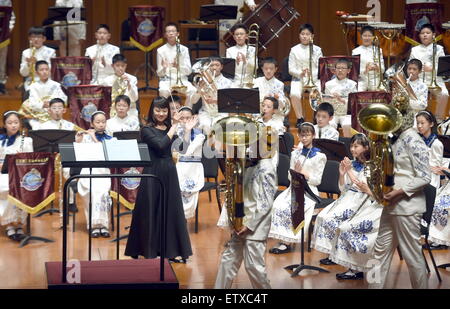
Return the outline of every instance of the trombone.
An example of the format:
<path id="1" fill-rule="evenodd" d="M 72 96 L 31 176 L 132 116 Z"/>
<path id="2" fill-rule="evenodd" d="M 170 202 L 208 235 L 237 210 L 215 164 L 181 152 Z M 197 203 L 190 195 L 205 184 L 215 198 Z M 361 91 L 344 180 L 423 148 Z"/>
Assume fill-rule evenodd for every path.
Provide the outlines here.
<path id="1" fill-rule="evenodd" d="M 309 104 L 312 110 L 316 111 L 318 106 L 323 100 L 322 96 L 317 86 L 314 82 L 312 74 L 313 68 L 313 61 L 314 43 L 312 37 L 309 44 L 309 66 L 308 79 L 306 83 L 302 85 L 302 98 L 304 98 L 305 94 L 309 94 L 308 98 Z"/>
<path id="2" fill-rule="evenodd" d="M 430 83 L 428 86 L 428 90 L 432 93 L 438 93 L 442 91 L 441 87 L 437 85 L 436 63 L 436 61 L 437 45 L 436 40 L 434 37 L 433 42 L 433 44 L 432 63 L 431 82 Z M 425 71 L 423 77 L 425 83 Z"/>
<path id="3" fill-rule="evenodd" d="M 371 91 L 385 91 L 386 87 L 384 87 L 383 83 L 383 79 L 381 62 L 382 52 L 381 54 L 380 43 L 378 37 L 375 35 L 372 46 L 373 58 L 374 64 L 378 66 L 378 68 L 375 73 L 374 73 L 370 71 L 367 72 L 368 84 L 368 89 Z M 372 82 L 370 81 L 373 80 Z"/>
<path id="4" fill-rule="evenodd" d="M 254 23 L 249 26 L 249 32 L 247 41 L 246 56 L 246 63 L 242 66 L 240 86 L 242 89 L 245 85 L 246 88 L 253 88 L 254 83 L 254 79 L 256 79 L 257 75 L 257 57 L 259 50 L 259 38 L 260 28 L 258 24 Z M 250 46 L 253 46 L 255 49 L 253 68 L 252 76 L 250 76 L 251 80 L 245 81 L 246 74 L 249 56 L 250 56 Z"/>
<path id="5" fill-rule="evenodd" d="M 188 87 L 183 84 L 181 79 L 180 64 L 180 53 L 181 55 L 180 42 L 178 35 L 176 38 L 176 62 L 177 66 L 176 71 L 177 69 L 176 78 L 176 84 L 170 87 L 171 89 L 171 91 L 184 92 L 185 92 L 187 88 Z M 170 79 L 171 81 L 171 76 Z"/>

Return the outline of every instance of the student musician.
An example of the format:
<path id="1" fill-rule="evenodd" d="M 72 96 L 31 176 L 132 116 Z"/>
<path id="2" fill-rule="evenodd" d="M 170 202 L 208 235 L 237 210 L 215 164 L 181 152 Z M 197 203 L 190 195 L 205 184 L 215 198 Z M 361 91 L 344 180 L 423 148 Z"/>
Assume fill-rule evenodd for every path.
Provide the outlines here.
<path id="1" fill-rule="evenodd" d="M 54 98 L 49 101 L 49 105 L 48 112 L 51 119 L 39 125 L 38 130 L 68 130 L 70 131 L 75 130 L 75 126 L 73 123 L 63 119 L 63 116 L 66 112 L 66 108 L 65 101 L 60 98 Z"/>
<path id="2" fill-rule="evenodd" d="M 138 110 L 136 104 L 139 98 L 137 83 L 137 78 L 130 74 L 126 73 L 127 65 L 127 61 L 126 57 L 122 54 L 115 54 L 112 59 L 112 66 L 114 71 L 114 75 L 111 75 L 105 78 L 102 85 L 112 87 L 112 102 L 114 102 L 117 97 L 121 95 L 125 95 L 129 98 L 131 103 L 130 108 L 127 115 L 133 116 L 139 118 Z M 114 103 L 111 109 L 111 117 L 114 117 L 116 114 L 116 108 Z"/>
<path id="3" fill-rule="evenodd" d="M 417 59 L 421 61 L 423 65 L 423 71 L 420 75 L 420 78 L 429 88 L 434 77 L 437 85 L 441 89 L 437 96 L 437 102 L 436 117 L 438 121 L 445 119 L 448 114 L 448 109 L 446 110 L 449 96 L 448 91 L 442 77 L 437 76 L 438 64 L 439 57 L 445 56 L 444 50 L 442 46 L 436 43 L 436 51 L 434 55 L 435 63 L 433 64 L 432 62 L 434 50 L 435 29 L 433 25 L 429 24 L 426 24 L 421 26 L 419 36 L 421 44 L 412 48 L 411 50 L 410 59 Z M 433 65 L 435 69 L 434 72 L 435 76 L 432 76 L 433 72 Z"/>
<path id="4" fill-rule="evenodd" d="M 428 88 L 425 83 L 421 80 L 419 76 L 422 70 L 422 62 L 417 59 L 410 59 L 407 64 L 407 71 L 409 78 L 409 84 L 414 92 L 417 99 L 410 97 L 410 106 L 414 112 L 418 112 L 422 111 L 426 109 L 428 104 Z"/>
<path id="5" fill-rule="evenodd" d="M 92 212 L 92 228 L 90 232 L 92 238 L 104 237 L 106 238 L 110 237 L 109 224 L 110 213 L 112 202 L 111 198 L 109 194 L 111 186 L 111 179 L 107 178 L 100 178 L 92 179 L 92 187 L 90 187 L 90 179 L 85 178 L 78 181 L 78 192 L 81 196 L 84 202 L 87 227 L 89 230 L 89 193 L 91 190 Z M 104 112 L 100 111 L 95 111 L 91 117 L 91 126 L 93 127 L 86 132 L 78 132 L 76 136 L 76 142 L 81 143 L 100 143 L 104 140 L 109 140 L 113 138 L 105 133 L 106 123 L 106 116 Z M 109 174 L 110 172 L 109 168 L 92 168 L 92 174 Z M 80 174 L 89 174 L 89 169 L 83 168 Z"/>
<path id="6" fill-rule="evenodd" d="M 303 91 L 303 87 L 307 82 L 311 75 L 312 80 L 319 90 L 321 89 L 320 82 L 318 75 L 314 72 L 318 72 L 319 62 L 319 58 L 323 57 L 322 49 L 319 46 L 313 45 L 313 52 L 311 56 L 310 51 L 310 43 L 313 42 L 314 36 L 314 29 L 312 25 L 308 24 L 300 25 L 299 34 L 300 43 L 291 48 L 290 52 L 288 65 L 289 69 L 289 73 L 292 77 L 290 97 L 292 106 L 294 109 L 297 119 L 297 126 L 304 122 L 301 101 Z M 310 61 L 312 65 L 312 72 L 310 72 Z"/>
<path id="7" fill-rule="evenodd" d="M 351 137 L 351 115 L 347 115 L 348 98 L 350 93 L 357 92 L 356 82 L 348 78 L 351 68 L 351 63 L 345 59 L 340 59 L 335 63 L 336 74 L 336 78 L 332 79 L 325 84 L 325 95 L 332 97 L 332 102 L 335 114 L 334 118 L 334 122 L 337 126 L 339 123 L 342 127 L 344 137 Z"/>
<path id="8" fill-rule="evenodd" d="M 334 112 L 334 108 L 330 103 L 324 102 L 318 106 L 315 117 L 317 125 L 314 125 L 315 131 L 315 138 L 322 139 L 328 139 L 338 141 L 339 139 L 339 132 L 329 123 L 333 120 Z"/>
<path id="9" fill-rule="evenodd" d="M 317 186 L 320 184 L 327 159 L 325 155 L 317 148 L 312 146 L 315 134 L 314 126 L 308 122 L 304 122 L 298 129 L 298 136 L 302 145 L 291 153 L 291 157 L 290 168 L 303 175 L 311 189 L 318 196 Z M 281 254 L 291 252 L 293 248 L 292 245 L 301 241 L 301 232 L 294 233 L 291 217 L 292 190 L 290 186 L 275 199 L 273 208 L 272 221 L 269 237 L 275 238 L 281 241 L 277 246 L 269 250 L 270 253 L 277 254 Z M 304 230 L 308 231 L 311 220 L 314 210 L 315 202 L 305 195 L 304 216 Z"/>
<path id="10" fill-rule="evenodd" d="M 235 59 L 236 63 L 235 68 L 235 75 L 232 86 L 235 88 L 253 88 L 253 84 L 254 82 L 253 78 L 253 74 L 255 67 L 255 62 L 257 67 L 257 55 L 255 55 L 256 50 L 254 46 L 249 46 L 247 43 L 248 38 L 249 30 L 245 24 L 238 23 L 233 26 L 230 30 L 236 43 L 236 45 L 226 49 L 226 58 L 230 58 Z"/>
<path id="11" fill-rule="evenodd" d="M 109 44 L 109 41 L 111 37 L 110 29 L 108 25 L 104 24 L 101 24 L 97 26 L 95 34 L 96 44 L 91 46 L 86 49 L 85 56 L 91 58 L 93 63 L 92 68 L 92 74 L 93 78 L 91 82 L 92 85 L 103 85 L 105 79 L 109 76 L 114 75 L 114 70 L 112 66 L 112 60 L 113 56 L 120 53 L 119 47 Z"/>
<path id="12" fill-rule="evenodd" d="M 29 123 L 32 129 L 34 130 L 38 129 L 41 124 L 49 119 L 48 109 L 50 100 L 54 98 L 59 98 L 66 102 L 67 98 L 61 87 L 61 84 L 50 79 L 50 65 L 44 60 L 36 62 L 35 67 L 38 78 L 39 76 L 39 81 L 33 83 L 30 87 L 30 92 L 29 99 L 23 102 L 21 110 L 19 112 L 31 119 Z"/>
<path id="13" fill-rule="evenodd" d="M 432 243 L 430 245 L 431 249 L 447 249 L 450 244 L 450 212 L 448 211 L 450 207 L 450 182 L 447 177 L 444 184 L 437 192 L 429 229 L 429 239 Z M 446 167 L 440 167 L 439 172 L 440 175 L 444 176 L 443 172 L 450 173 L 450 168 Z"/>
<path id="14" fill-rule="evenodd" d="M 8 46 L 3 46 L 5 47 L 0 48 L 0 95 L 2 95 L 6 94 L 6 89 L 5 85 L 7 81 L 7 62 Z M 13 30 L 15 23 L 16 18 L 14 12 L 12 12 L 11 18 L 9 24 L 9 28 L 10 32 Z M 0 0 L 0 6 L 11 7 L 12 7 L 12 1 L 10 0 Z"/>
<path id="15" fill-rule="evenodd" d="M 131 101 L 129 97 L 125 95 L 120 95 L 115 98 L 114 102 L 116 109 L 116 115 L 106 121 L 106 127 L 105 132 L 112 137 L 114 132 L 129 131 L 140 131 L 139 119 L 135 116 L 129 115 L 130 108 L 131 104 Z"/>
<path id="16" fill-rule="evenodd" d="M 185 94 L 186 98 L 185 105 L 191 107 L 193 103 L 198 101 L 199 97 L 196 93 L 195 87 L 188 81 L 188 76 L 192 73 L 189 51 L 187 47 L 178 43 L 179 33 L 178 25 L 174 23 L 170 22 L 164 26 L 164 36 L 166 40 L 166 44 L 157 49 L 157 74 L 159 78 L 159 95 L 166 98 L 170 98 L 171 92 L 176 91 Z"/>
<path id="17" fill-rule="evenodd" d="M 9 179 L 8 174 L 0 174 L 0 209 L 1 225 L 6 227 L 6 234 L 11 240 L 20 242 L 25 236 L 23 229 L 23 225 L 26 224 L 27 212 L 19 208 L 8 200 L 9 186 Z M 31 137 L 25 137 L 20 134 L 20 130 L 21 126 L 20 121 L 20 115 L 15 111 L 8 111 L 3 114 L 3 126 L 4 133 L 0 135 L 0 169 L 4 162 L 5 155 L 26 152 L 33 152 L 33 145 Z"/>
<path id="18" fill-rule="evenodd" d="M 360 73 L 358 83 L 358 92 L 365 91 L 377 91 L 380 81 L 380 77 L 383 77 L 384 69 L 384 61 L 382 49 L 375 45 L 374 44 L 374 39 L 376 39 L 375 30 L 372 26 L 364 26 L 361 30 L 362 45 L 352 50 L 352 56 L 360 55 Z M 381 72 L 379 65 L 381 62 Z"/>
<path id="19" fill-rule="evenodd" d="M 30 43 L 30 47 L 22 52 L 21 62 L 20 69 L 20 74 L 25 78 L 24 87 L 25 92 L 28 91 L 32 83 L 39 81 L 39 76 L 36 74 L 35 65 L 37 62 L 42 60 L 47 62 L 50 68 L 51 58 L 56 57 L 56 53 L 54 49 L 44 46 L 46 40 L 45 31 L 42 27 L 31 27 L 28 33 L 28 38 Z M 25 94 L 24 99 L 28 98 Z"/>

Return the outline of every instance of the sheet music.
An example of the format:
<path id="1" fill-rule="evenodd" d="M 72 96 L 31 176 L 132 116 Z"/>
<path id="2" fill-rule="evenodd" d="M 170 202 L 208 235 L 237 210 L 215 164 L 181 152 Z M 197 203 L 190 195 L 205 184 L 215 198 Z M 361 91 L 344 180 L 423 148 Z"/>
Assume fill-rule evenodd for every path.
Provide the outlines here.
<path id="1" fill-rule="evenodd" d="M 107 159 L 110 161 L 140 161 L 141 159 L 138 146 L 137 140 L 119 140 L 114 139 L 110 140 L 104 140 L 105 150 L 107 154 Z"/>
<path id="2" fill-rule="evenodd" d="M 73 143 L 74 147 L 75 157 L 77 161 L 105 161 L 105 157 L 102 143 Z"/>

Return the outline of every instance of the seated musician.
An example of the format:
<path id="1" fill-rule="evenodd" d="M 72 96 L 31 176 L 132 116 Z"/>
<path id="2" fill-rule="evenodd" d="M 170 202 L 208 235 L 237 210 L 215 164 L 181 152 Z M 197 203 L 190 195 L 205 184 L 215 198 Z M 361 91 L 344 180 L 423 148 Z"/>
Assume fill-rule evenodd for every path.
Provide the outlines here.
<path id="1" fill-rule="evenodd" d="M 442 77 L 436 76 L 437 72 L 439 57 L 445 56 L 444 50 L 442 46 L 436 43 L 436 52 L 434 56 L 435 61 L 434 65 L 432 62 L 434 49 L 433 44 L 435 37 L 435 29 L 433 25 L 429 24 L 426 24 L 421 27 L 419 36 L 421 44 L 412 48 L 409 60 L 410 59 L 417 59 L 421 61 L 423 65 L 423 71 L 420 75 L 420 79 L 422 79 L 428 87 L 431 85 L 433 77 L 434 79 L 435 77 L 437 85 L 442 89 L 437 96 L 437 101 L 436 117 L 439 123 L 447 116 L 449 110 L 445 110 L 448 103 L 449 94 Z M 434 72 L 435 76 L 432 76 L 433 72 L 433 67 L 435 68 Z"/>
<path id="2" fill-rule="evenodd" d="M 159 78 L 159 95 L 166 98 L 170 97 L 172 91 L 177 91 L 186 94 L 186 100 L 185 105 L 191 107 L 194 102 L 198 101 L 199 96 L 197 96 L 195 87 L 188 81 L 188 76 L 192 73 L 189 51 L 187 47 L 176 42 L 179 35 L 178 25 L 172 22 L 170 22 L 164 26 L 164 36 L 167 42 L 167 43 L 157 49 L 157 74 Z M 188 88 L 185 89 L 178 88 L 179 84 L 177 82 Z M 178 76 L 180 79 L 178 82 Z"/>
<path id="3" fill-rule="evenodd" d="M 278 117 L 275 117 L 278 109 L 279 109 L 279 101 L 274 97 L 268 96 L 264 98 L 262 105 L 262 121 L 265 126 L 269 126 L 279 135 L 284 134 L 285 130 L 284 123 L 283 125 L 283 120 Z"/>
<path id="4" fill-rule="evenodd" d="M 333 120 L 334 112 L 334 108 L 330 103 L 324 102 L 319 105 L 317 109 L 315 118 L 317 123 L 314 127 L 315 129 L 315 138 L 322 139 L 339 140 L 339 132 L 329 123 Z"/>
<path id="5" fill-rule="evenodd" d="M 371 26 L 364 26 L 361 31 L 362 45 L 352 50 L 352 55 L 360 55 L 360 74 L 358 82 L 358 91 L 376 91 L 378 85 L 380 81 L 380 70 L 377 56 L 378 50 L 375 50 L 375 56 L 374 53 L 374 49 L 378 49 L 378 46 L 374 46 L 373 42 L 375 38 L 375 29 Z M 384 64 L 383 53 L 380 47 L 379 51 L 381 56 L 379 60 L 380 60 L 381 64 L 381 73 L 384 72 Z"/>
<path id="6" fill-rule="evenodd" d="M 25 78 L 24 89 L 25 91 L 29 91 L 29 89 L 32 83 L 39 81 L 39 77 L 34 73 L 35 64 L 39 61 L 43 60 L 47 62 L 50 67 L 51 59 L 52 58 L 56 57 L 56 53 L 54 49 L 44 46 L 46 39 L 45 34 L 45 30 L 40 27 L 31 27 L 28 33 L 29 37 L 30 47 L 22 52 L 22 55 L 20 67 L 20 74 Z"/>
<path id="7" fill-rule="evenodd" d="M 336 78 L 332 79 L 325 84 L 325 95 L 334 97 L 332 103 L 335 111 L 334 123 L 342 125 L 343 131 L 343 135 L 346 137 L 351 137 L 351 115 L 347 115 L 347 111 L 348 99 L 349 93 L 357 92 L 356 82 L 348 78 L 348 74 L 350 73 L 350 69 L 351 63 L 345 59 L 341 59 L 336 62 L 335 68 L 336 70 Z"/>
<path id="8" fill-rule="evenodd" d="M 104 24 L 100 24 L 97 28 L 95 34 L 95 39 L 97 40 L 97 44 L 91 46 L 86 49 L 85 56 L 91 58 L 93 63 L 92 68 L 92 78 L 91 84 L 96 85 L 103 85 L 105 78 L 111 75 L 114 75 L 114 70 L 112 66 L 112 60 L 113 56 L 120 53 L 119 47 L 109 44 L 109 41 L 111 37 L 110 29 L 108 25 Z"/>
<path id="9" fill-rule="evenodd" d="M 139 131 L 140 129 L 139 121 L 137 117 L 129 114 L 131 103 L 131 101 L 129 97 L 125 95 L 120 95 L 115 98 L 114 102 L 116 109 L 116 115 L 106 121 L 106 127 L 105 132 L 112 137 L 114 132 L 129 131 Z"/>
<path id="10" fill-rule="evenodd" d="M 38 128 L 40 130 L 52 130 L 50 129 L 59 130 L 68 130 L 70 131 L 75 130 L 75 126 L 73 123 L 63 119 L 63 116 L 66 112 L 66 108 L 64 100 L 58 98 L 50 99 L 48 111 L 50 118 L 51 119 L 41 124 Z"/>
<path id="11" fill-rule="evenodd" d="M 235 76 L 233 82 L 233 88 L 251 88 L 250 86 L 253 82 L 253 73 L 255 66 L 255 46 L 248 46 L 247 42 L 249 31 L 245 24 L 238 23 L 233 26 L 230 31 L 233 33 L 233 38 L 236 43 L 236 45 L 226 49 L 226 58 L 231 58 L 236 60 L 235 72 Z"/>
<path id="12" fill-rule="evenodd" d="M 30 86 L 30 94 L 29 99 L 24 102 L 19 112 L 27 118 L 31 119 L 29 123 L 32 129 L 35 130 L 39 128 L 40 124 L 48 120 L 49 120 L 48 109 L 50 100 L 54 98 L 60 98 L 65 102 L 67 101 L 67 97 L 63 91 L 60 84 L 50 79 L 50 68 L 47 62 L 42 60 L 37 62 L 35 66 L 37 75 L 39 76 L 39 80 Z"/>
<path id="13" fill-rule="evenodd" d="M 410 103 L 411 109 L 415 112 L 419 112 L 427 108 L 428 100 L 428 88 L 426 84 L 419 78 L 419 74 L 421 73 L 422 69 L 422 62 L 417 59 L 410 59 L 407 64 L 407 71 L 409 78 L 409 84 L 414 92 L 417 98 L 417 100 L 410 98 Z"/>
<path id="14" fill-rule="evenodd" d="M 126 57 L 122 54 L 115 54 L 112 59 L 112 66 L 114 71 L 114 75 L 110 75 L 106 77 L 103 81 L 103 85 L 112 87 L 112 101 L 114 102 L 117 97 L 121 95 L 125 95 L 129 98 L 131 103 L 130 108 L 128 115 L 138 118 L 139 116 L 136 104 L 139 98 L 137 83 L 137 78 L 130 74 L 126 73 L 127 65 L 127 61 Z M 111 110 L 111 117 L 114 117 L 116 114 L 116 108 L 113 103 Z"/>
<path id="15" fill-rule="evenodd" d="M 202 96 L 202 106 L 199 111 L 199 126 L 205 133 L 209 133 L 210 130 L 214 122 L 228 115 L 224 113 L 219 114 L 218 111 L 217 92 L 209 93 Z M 232 81 L 229 79 L 223 76 L 222 72 L 223 68 L 223 62 L 222 58 L 218 57 L 210 57 L 209 72 L 213 79 L 213 83 L 217 89 L 226 89 L 232 87 Z M 203 80 L 200 84 L 199 91 L 202 86 L 204 90 L 207 86 Z"/>

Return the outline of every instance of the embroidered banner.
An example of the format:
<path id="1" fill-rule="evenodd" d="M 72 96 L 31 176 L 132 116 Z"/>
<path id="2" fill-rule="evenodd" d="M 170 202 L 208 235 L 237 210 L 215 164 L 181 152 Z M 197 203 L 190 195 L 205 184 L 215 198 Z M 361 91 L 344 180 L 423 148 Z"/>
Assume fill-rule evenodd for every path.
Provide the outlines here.
<path id="1" fill-rule="evenodd" d="M 377 103 L 390 104 L 392 97 L 390 93 L 382 91 L 368 91 L 364 92 L 349 93 L 348 108 L 348 114 L 351 114 L 352 122 L 352 128 L 359 132 L 367 133 L 362 128 L 359 123 L 357 119 L 359 111 L 369 105 L 373 103 Z"/>
<path id="2" fill-rule="evenodd" d="M 407 42 L 415 46 L 420 44 L 419 32 L 422 25 L 427 24 L 431 24 L 435 27 L 436 33 L 436 40 L 438 41 L 442 39 L 442 34 L 445 32 L 442 26 L 442 20 L 444 5 L 437 3 L 418 3 L 414 4 L 407 4 L 405 7 L 405 24 L 406 28 L 405 39 Z"/>
<path id="3" fill-rule="evenodd" d="M 337 56 L 321 57 L 319 60 L 319 76 L 321 83 L 321 92 L 324 93 L 325 91 L 325 83 L 330 80 L 335 76 L 335 65 L 338 60 L 344 59 L 352 63 L 352 66 L 348 78 L 358 83 L 358 79 L 360 70 L 360 55 L 355 56 Z"/>
<path id="4" fill-rule="evenodd" d="M 305 193 L 305 180 L 303 175 L 291 169 L 290 171 L 291 177 L 291 216 L 293 231 L 295 235 L 303 228 L 305 224 L 304 219 Z"/>
<path id="5" fill-rule="evenodd" d="M 120 203 L 131 210 L 133 211 L 140 183 L 140 178 L 133 178 L 131 175 L 142 174 L 144 168 L 140 167 L 136 168 L 134 167 L 132 168 L 117 168 L 111 169 L 111 174 L 122 174 L 130 176 L 130 177 L 118 179 L 118 178 L 113 179 L 112 184 L 112 189 L 110 192 L 110 196 L 115 199 L 117 199 L 117 195 L 119 191 L 119 199 Z M 120 193 L 119 190 L 119 182 L 120 184 Z"/>
<path id="6" fill-rule="evenodd" d="M 0 49 L 5 47 L 9 45 L 10 43 L 10 29 L 9 27 L 12 14 L 12 7 L 0 6 Z"/>
<path id="7" fill-rule="evenodd" d="M 89 85 L 92 79 L 92 60 L 88 57 L 58 57 L 51 59 L 51 75 L 53 80 L 59 82 L 66 89 L 69 87 L 81 85 Z"/>
<path id="8" fill-rule="evenodd" d="M 111 103 L 111 87 L 98 86 L 92 85 L 85 85 L 81 86 L 68 87 L 68 100 L 71 111 L 72 122 L 83 129 L 90 129 L 90 119 L 92 114 L 98 110 L 105 112 L 107 118 L 109 118 Z"/>
<path id="9" fill-rule="evenodd" d="M 129 8 L 130 30 L 131 34 L 130 39 L 131 43 L 144 52 L 148 52 L 157 47 L 163 43 L 163 26 L 165 11 L 164 7 L 152 6 L 133 6 Z"/>
<path id="10" fill-rule="evenodd" d="M 54 174 L 55 156 L 53 153 L 36 152 L 32 153 L 21 153 L 10 156 L 8 160 L 9 188 L 8 200 L 18 207 L 31 214 L 37 213 L 55 199 L 54 182 Z"/>

